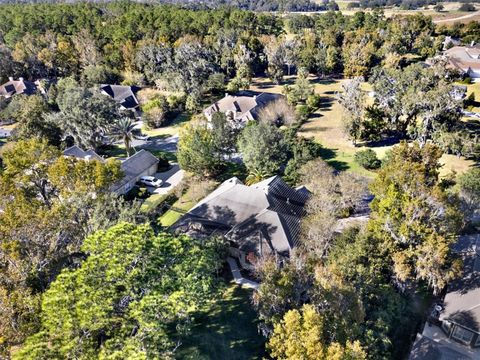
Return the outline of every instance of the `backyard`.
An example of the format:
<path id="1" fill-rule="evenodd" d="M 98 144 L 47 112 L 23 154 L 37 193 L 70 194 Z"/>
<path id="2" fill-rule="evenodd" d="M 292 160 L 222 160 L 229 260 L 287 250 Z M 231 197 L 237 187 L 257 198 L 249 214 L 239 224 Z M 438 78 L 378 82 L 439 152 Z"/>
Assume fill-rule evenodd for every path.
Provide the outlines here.
<path id="1" fill-rule="evenodd" d="M 194 360 L 211 359 L 225 360 L 261 359 L 265 355 L 264 348 L 264 338 L 258 333 L 257 326 L 256 314 L 251 305 L 250 299 L 251 291 L 234 284 L 230 284 L 217 300 L 203 311 L 197 313 L 191 327 L 191 332 L 186 336 L 179 336 L 181 344 L 176 353 L 176 359 Z"/>

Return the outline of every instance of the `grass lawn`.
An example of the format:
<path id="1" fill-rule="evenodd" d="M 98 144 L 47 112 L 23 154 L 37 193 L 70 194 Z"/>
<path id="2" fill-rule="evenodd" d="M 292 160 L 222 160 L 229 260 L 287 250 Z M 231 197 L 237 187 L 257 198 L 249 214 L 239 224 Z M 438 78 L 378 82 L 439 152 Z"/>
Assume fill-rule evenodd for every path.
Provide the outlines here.
<path id="1" fill-rule="evenodd" d="M 197 313 L 189 334 L 180 338 L 181 344 L 176 353 L 176 359 L 207 360 L 228 360 L 261 359 L 265 355 L 264 348 L 264 339 L 257 331 L 256 313 L 252 308 L 250 300 L 251 290 L 241 288 L 233 283 L 225 291 L 216 302 L 204 311 Z"/>
<path id="2" fill-rule="evenodd" d="M 193 207 L 197 203 L 188 199 L 186 195 L 184 195 L 174 203 L 171 208 L 167 211 L 159 218 L 159 222 L 161 226 L 167 227 L 172 225 L 185 213 Z"/>
<path id="3" fill-rule="evenodd" d="M 191 119 L 191 115 L 185 112 L 182 112 L 173 119 L 165 124 L 167 125 L 154 129 L 149 129 L 143 128 L 142 131 L 145 134 L 152 137 L 159 136 L 166 136 L 164 135 L 171 136 L 177 134 L 183 125 Z"/>

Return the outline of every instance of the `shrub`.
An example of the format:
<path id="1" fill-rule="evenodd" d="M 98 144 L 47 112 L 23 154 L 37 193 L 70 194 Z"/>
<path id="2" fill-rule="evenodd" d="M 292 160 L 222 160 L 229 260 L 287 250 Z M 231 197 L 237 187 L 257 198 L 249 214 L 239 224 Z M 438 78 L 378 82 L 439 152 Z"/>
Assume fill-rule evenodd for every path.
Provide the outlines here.
<path id="1" fill-rule="evenodd" d="M 314 110 L 318 109 L 320 105 L 321 99 L 320 95 L 316 94 L 313 94 L 309 96 L 306 101 L 307 106 L 312 110 Z"/>
<path id="2" fill-rule="evenodd" d="M 476 10 L 474 5 L 470 3 L 465 3 L 461 5 L 458 10 L 461 11 L 468 12 L 472 12 Z"/>
<path id="3" fill-rule="evenodd" d="M 310 114 L 310 110 L 308 106 L 306 105 L 300 105 L 296 107 L 297 116 L 300 122 L 303 122 L 307 120 Z"/>
<path id="4" fill-rule="evenodd" d="M 467 76 L 461 80 L 460 83 L 465 84 L 471 84 L 473 83 L 472 79 L 468 76 Z"/>
<path id="5" fill-rule="evenodd" d="M 158 172 L 162 172 L 167 170 L 170 168 L 170 164 L 167 156 L 165 153 L 161 153 L 157 156 L 159 160 L 158 167 Z"/>
<path id="6" fill-rule="evenodd" d="M 376 169 L 380 167 L 381 163 L 381 162 L 377 157 L 376 152 L 371 149 L 367 149 L 365 150 L 359 151 L 355 153 L 355 162 L 356 162 L 361 166 L 366 169 Z"/>

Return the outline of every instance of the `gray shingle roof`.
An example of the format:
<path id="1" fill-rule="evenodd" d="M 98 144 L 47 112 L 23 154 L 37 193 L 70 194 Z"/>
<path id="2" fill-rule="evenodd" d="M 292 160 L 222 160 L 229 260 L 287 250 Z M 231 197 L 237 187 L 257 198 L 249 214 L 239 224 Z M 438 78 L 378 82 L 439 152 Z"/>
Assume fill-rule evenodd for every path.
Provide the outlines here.
<path id="1" fill-rule="evenodd" d="M 106 84 L 101 86 L 101 90 L 103 91 L 111 97 L 122 106 L 127 109 L 132 109 L 138 107 L 139 105 L 138 101 L 135 94 L 140 88 L 132 86 L 114 85 L 110 85 Z"/>
<path id="2" fill-rule="evenodd" d="M 427 337 L 421 335 L 417 335 L 417 338 L 413 346 L 409 356 L 408 360 L 473 360 L 472 358 L 453 349 L 444 344 L 438 343 L 432 340 Z"/>
<path id="3" fill-rule="evenodd" d="M 300 220 L 304 213 L 303 207 L 308 198 L 308 194 L 304 191 L 297 191 L 288 186 L 280 177 L 275 176 L 261 182 L 250 186 L 245 185 L 236 178 L 232 178 L 226 181 L 194 207 L 175 224 L 173 228 L 183 228 L 195 223 L 208 221 L 210 226 L 217 224 L 217 228 L 229 229 L 227 236 L 236 243 L 243 251 L 252 251 L 262 254 L 273 252 L 288 254 L 290 250 L 298 244 L 300 229 Z"/>
<path id="4" fill-rule="evenodd" d="M 75 145 L 68 148 L 63 151 L 63 155 L 66 156 L 76 157 L 77 158 L 86 160 L 87 159 L 95 159 L 103 162 L 105 160 L 94 151 L 90 149 L 86 151 L 82 150 L 82 149 Z"/>
<path id="5" fill-rule="evenodd" d="M 440 320 L 449 320 L 472 330 L 480 334 L 480 235 L 467 235 L 460 237 L 453 250 L 462 257 L 464 265 L 463 276 L 449 285 L 444 301 L 444 309 L 440 315 Z"/>
<path id="6" fill-rule="evenodd" d="M 236 114 L 236 118 L 243 121 L 254 120 L 258 120 L 259 112 L 270 103 L 283 98 L 283 95 L 271 93 L 262 93 L 250 91 L 243 91 L 233 95 L 228 94 L 222 99 L 213 104 L 204 110 L 204 114 L 211 115 L 216 112 L 220 112 L 224 113 L 228 111 L 232 111 Z"/>
<path id="7" fill-rule="evenodd" d="M 142 149 L 136 153 L 122 162 L 121 168 L 124 173 L 124 178 L 113 186 L 114 191 L 120 188 L 137 177 L 143 173 L 151 167 L 157 164 L 159 160 L 151 153 L 143 149 Z"/>

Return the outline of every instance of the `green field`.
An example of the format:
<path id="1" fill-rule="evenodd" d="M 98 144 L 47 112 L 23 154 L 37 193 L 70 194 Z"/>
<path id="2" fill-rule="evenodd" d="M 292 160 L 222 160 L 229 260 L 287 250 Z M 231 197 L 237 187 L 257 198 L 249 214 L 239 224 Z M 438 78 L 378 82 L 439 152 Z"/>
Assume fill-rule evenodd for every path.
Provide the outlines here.
<path id="1" fill-rule="evenodd" d="M 175 355 L 177 359 L 194 360 L 236 360 L 261 359 L 265 355 L 264 348 L 264 338 L 257 332 L 257 325 L 256 314 L 252 307 L 250 299 L 251 291 L 232 284 L 226 290 L 218 300 L 214 302 L 208 310 L 197 313 L 189 334 L 179 338 L 181 344 Z"/>

